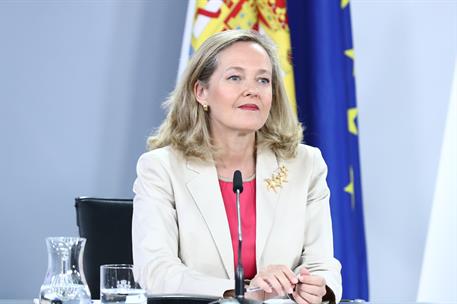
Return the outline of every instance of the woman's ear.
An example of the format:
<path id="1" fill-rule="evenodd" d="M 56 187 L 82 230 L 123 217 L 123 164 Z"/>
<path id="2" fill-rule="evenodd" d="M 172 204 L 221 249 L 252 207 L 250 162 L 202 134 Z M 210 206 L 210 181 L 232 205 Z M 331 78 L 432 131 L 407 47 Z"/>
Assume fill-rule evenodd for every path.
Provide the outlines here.
<path id="1" fill-rule="evenodd" d="M 197 102 L 198 102 L 202 105 L 207 105 L 207 89 L 205 85 L 200 82 L 202 81 L 196 81 L 196 82 L 194 86 L 194 94 L 196 98 Z"/>

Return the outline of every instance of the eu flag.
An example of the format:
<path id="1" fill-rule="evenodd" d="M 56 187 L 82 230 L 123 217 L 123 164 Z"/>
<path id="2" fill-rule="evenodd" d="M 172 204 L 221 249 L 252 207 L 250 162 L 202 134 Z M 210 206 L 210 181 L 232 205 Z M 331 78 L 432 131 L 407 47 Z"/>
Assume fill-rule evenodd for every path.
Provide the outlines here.
<path id="1" fill-rule="evenodd" d="M 357 115 L 353 61 L 354 57 L 352 41 L 349 0 L 288 0 L 287 8 L 291 38 L 294 69 L 297 109 L 300 121 L 305 125 L 304 142 L 320 148 L 329 168 L 328 181 L 331 192 L 330 199 L 333 227 L 335 254 L 342 264 L 343 290 L 343 299 L 369 299 L 368 286 L 367 263 L 360 178 Z"/>

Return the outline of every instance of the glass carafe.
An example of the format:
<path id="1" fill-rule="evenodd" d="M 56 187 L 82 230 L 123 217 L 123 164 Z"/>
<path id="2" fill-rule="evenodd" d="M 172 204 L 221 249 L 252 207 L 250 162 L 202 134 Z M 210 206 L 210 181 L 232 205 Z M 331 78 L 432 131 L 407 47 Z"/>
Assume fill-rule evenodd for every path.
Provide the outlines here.
<path id="1" fill-rule="evenodd" d="M 91 304 L 91 299 L 90 292 L 83 271 L 83 256 L 86 239 L 77 237 L 48 237 L 46 242 L 48 253 L 48 267 L 45 279 L 40 291 L 40 304 Z"/>

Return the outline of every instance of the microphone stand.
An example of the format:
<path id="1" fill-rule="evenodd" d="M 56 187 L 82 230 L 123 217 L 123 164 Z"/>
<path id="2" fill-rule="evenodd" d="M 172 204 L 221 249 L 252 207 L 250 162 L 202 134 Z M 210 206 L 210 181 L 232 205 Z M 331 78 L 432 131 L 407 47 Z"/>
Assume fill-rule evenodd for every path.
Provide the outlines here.
<path id="1" fill-rule="evenodd" d="M 234 173 L 233 184 L 233 189 L 236 195 L 237 220 L 238 228 L 238 262 L 235 271 L 235 296 L 239 303 L 250 304 L 254 304 L 263 303 L 263 302 L 251 299 L 246 299 L 244 295 L 245 295 L 244 277 L 244 268 L 242 264 L 242 224 L 240 206 L 240 195 L 243 190 L 243 185 L 241 172 L 237 169 Z"/>
<path id="2" fill-rule="evenodd" d="M 239 186 L 236 190 L 236 204 L 237 212 L 238 234 L 238 260 L 237 265 L 235 271 L 235 295 L 238 300 L 243 300 L 245 291 L 244 282 L 244 269 L 242 263 L 242 226 L 241 222 L 240 201 L 240 191 Z"/>
<path id="3" fill-rule="evenodd" d="M 240 204 L 240 195 L 243 190 L 242 176 L 240 171 L 236 170 L 234 173 L 233 182 L 233 190 L 236 195 L 237 221 L 238 227 L 238 259 L 235 271 L 235 298 L 221 299 L 211 303 L 220 303 L 229 304 L 233 303 L 252 304 L 258 304 L 263 302 L 251 299 L 246 299 L 244 295 L 245 294 L 244 279 L 244 269 L 242 263 L 242 230 Z"/>

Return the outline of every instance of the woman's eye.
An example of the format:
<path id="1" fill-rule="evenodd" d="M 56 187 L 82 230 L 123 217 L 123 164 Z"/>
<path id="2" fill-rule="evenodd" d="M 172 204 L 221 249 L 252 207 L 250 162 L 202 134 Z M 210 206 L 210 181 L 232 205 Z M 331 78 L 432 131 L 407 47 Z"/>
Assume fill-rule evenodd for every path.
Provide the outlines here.
<path id="1" fill-rule="evenodd" d="M 266 78 L 260 78 L 259 81 L 260 83 L 265 84 L 269 84 L 270 83 L 270 79 Z"/>
<path id="2" fill-rule="evenodd" d="M 231 75 L 233 76 L 229 76 L 228 79 L 229 80 L 233 80 L 237 81 L 241 79 L 240 76 L 236 75 Z"/>

